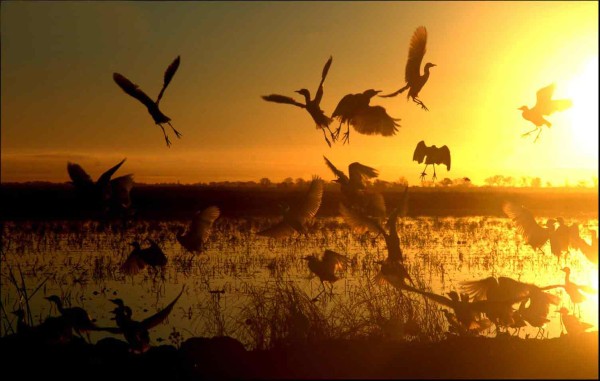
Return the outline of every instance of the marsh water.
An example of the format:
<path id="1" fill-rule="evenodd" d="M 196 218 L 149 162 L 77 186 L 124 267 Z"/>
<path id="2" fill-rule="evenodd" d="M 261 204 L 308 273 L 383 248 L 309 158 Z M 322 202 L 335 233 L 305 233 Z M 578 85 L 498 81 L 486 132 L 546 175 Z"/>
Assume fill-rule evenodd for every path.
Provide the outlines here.
<path id="1" fill-rule="evenodd" d="M 105 224 L 93 221 L 37 222 L 4 222 L 2 233 L 2 336 L 11 333 L 16 327 L 15 316 L 9 313 L 20 307 L 29 310 L 30 323 L 38 324 L 47 317 L 58 313 L 44 297 L 55 294 L 61 297 L 67 306 L 84 307 L 100 327 L 114 327 L 112 298 L 121 298 L 132 308 L 134 320 L 142 320 L 164 307 L 185 287 L 184 292 L 166 322 L 150 330 L 152 343 L 178 344 L 189 337 L 226 335 L 239 339 L 248 349 L 269 347 L 279 338 L 278 324 L 284 325 L 295 309 L 302 309 L 312 327 L 319 327 L 318 334 L 325 337 L 385 336 L 413 340 L 434 340 L 444 337 L 448 327 L 440 306 L 416 294 L 398 291 L 388 284 L 374 281 L 380 267 L 375 261 L 384 259 L 387 253 L 383 239 L 372 234 L 355 234 L 338 218 L 316 218 L 310 227 L 308 235 L 279 240 L 256 236 L 256 232 L 276 220 L 266 218 L 244 219 L 219 218 L 210 236 L 208 250 L 201 254 L 189 254 L 176 241 L 176 232 L 188 221 L 138 221 L 124 228 L 118 224 Z M 571 267 L 571 281 L 597 288 L 599 271 L 581 252 L 572 250 L 566 258 L 558 260 L 546 245 L 543 254 L 526 245 L 510 219 L 492 217 L 407 217 L 399 220 L 398 229 L 406 264 L 418 288 L 440 294 L 459 289 L 461 281 L 504 276 L 541 286 L 564 283 L 563 266 Z M 120 267 L 132 249 L 131 242 L 139 241 L 144 248 L 147 237 L 157 241 L 169 259 L 163 269 L 145 269 L 133 276 L 122 274 Z M 317 277 L 312 277 L 303 258 L 308 255 L 321 255 L 327 249 L 346 255 L 350 260 L 332 289 L 320 294 L 322 287 Z M 552 307 L 543 337 L 549 338 L 561 336 L 560 314 L 553 312 L 563 306 L 573 311 L 574 307 L 562 287 L 548 291 L 561 297 L 560 305 Z M 598 294 L 590 295 L 579 307 L 581 320 L 598 327 Z M 598 219 L 578 218 L 565 221 L 580 224 L 580 235 L 589 243 L 591 234 L 598 229 Z M 525 337 L 536 337 L 539 328 L 525 327 L 518 331 L 510 329 L 509 333 Z M 424 327 L 412 336 L 407 327 L 409 318 Z M 91 332 L 92 342 L 113 334 L 105 332 Z M 493 326 L 484 335 L 497 335 Z"/>

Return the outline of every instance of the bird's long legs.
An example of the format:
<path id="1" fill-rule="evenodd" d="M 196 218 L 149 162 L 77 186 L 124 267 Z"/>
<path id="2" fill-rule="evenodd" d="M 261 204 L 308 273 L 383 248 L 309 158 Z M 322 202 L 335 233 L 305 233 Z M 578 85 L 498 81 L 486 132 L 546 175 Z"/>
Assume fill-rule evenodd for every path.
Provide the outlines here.
<path id="1" fill-rule="evenodd" d="M 343 140 L 343 144 L 349 143 L 350 126 L 350 122 L 348 120 L 347 125 L 347 130 L 344 135 Z M 332 133 L 332 137 L 334 141 L 337 141 L 340 132 L 342 127 L 343 122 L 340 122 L 339 126 L 338 127 L 335 132 L 336 133 Z"/>
<path id="2" fill-rule="evenodd" d="M 421 100 L 415 97 L 413 97 L 413 101 L 422 107 L 425 111 L 429 111 L 428 109 Z"/>
<path id="3" fill-rule="evenodd" d="M 536 138 L 535 136 L 534 143 L 538 141 L 539 138 L 542 131 L 542 128 L 540 127 L 536 127 L 536 128 L 532 130 L 521 135 L 521 137 L 524 137 L 528 136 L 532 133 L 536 131 L 537 131 Z"/>
<path id="4" fill-rule="evenodd" d="M 433 166 L 434 171 L 432 179 L 434 182 L 437 178 L 435 167 L 435 164 L 431 165 Z"/>
<path id="5" fill-rule="evenodd" d="M 428 166 L 428 164 L 426 164 L 426 165 L 422 172 L 420 176 L 420 180 L 423 181 L 424 181 L 425 178 L 427 174 L 425 173 L 427 172 L 425 172 Z"/>
<path id="6" fill-rule="evenodd" d="M 166 143 L 166 144 L 169 148 L 171 145 L 171 143 L 168 137 L 164 128 L 161 124 L 158 124 L 162 130 Z"/>
<path id="7" fill-rule="evenodd" d="M 179 138 L 183 135 L 175 129 L 171 124 L 170 122 L 167 122 L 172 129 L 175 134 L 176 134 L 177 138 Z"/>

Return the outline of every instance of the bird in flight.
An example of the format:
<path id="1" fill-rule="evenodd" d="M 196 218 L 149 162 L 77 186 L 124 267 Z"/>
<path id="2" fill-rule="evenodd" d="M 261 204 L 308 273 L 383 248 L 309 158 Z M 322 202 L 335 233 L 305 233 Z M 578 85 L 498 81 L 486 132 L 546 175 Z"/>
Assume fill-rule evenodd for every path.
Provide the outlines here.
<path id="1" fill-rule="evenodd" d="M 93 207 L 102 206 L 105 210 L 111 207 L 120 210 L 127 210 L 131 205 L 130 192 L 133 186 L 133 175 L 129 174 L 112 179 L 112 177 L 125 161 L 126 159 L 123 160 L 103 173 L 95 183 L 90 176 L 79 164 L 67 162 L 67 170 L 69 175 L 76 190 L 84 199 L 88 203 Z"/>
<path id="2" fill-rule="evenodd" d="M 282 238 L 290 236 L 296 231 L 300 233 L 306 233 L 306 229 L 305 224 L 307 220 L 315 216 L 321 204 L 323 192 L 323 180 L 317 177 L 314 177 L 304 198 L 299 204 L 293 206 L 285 205 L 281 205 L 283 216 L 283 220 L 272 226 L 257 233 L 257 235 L 265 236 L 275 238 Z"/>
<path id="3" fill-rule="evenodd" d="M 154 101 L 135 84 L 119 73 L 113 73 L 113 80 L 119 85 L 123 91 L 136 99 L 146 106 L 155 123 L 162 129 L 167 146 L 170 147 L 171 143 L 162 124 L 166 123 L 170 126 L 178 139 L 182 136 L 170 123 L 171 119 L 162 113 L 159 108 L 159 104 L 164 92 L 171 81 L 180 64 L 180 56 L 176 56 L 178 57 L 169 65 L 164 74 L 164 81 L 162 89 L 159 93 L 156 101 Z"/>
<path id="4" fill-rule="evenodd" d="M 538 132 L 533 142 L 537 142 L 542 131 L 543 124 L 550 128 L 552 124 L 543 117 L 548 116 L 557 111 L 562 111 L 572 107 L 572 101 L 568 99 L 553 100 L 552 98 L 555 88 L 555 84 L 551 84 L 539 90 L 536 92 L 537 100 L 535 106 L 530 109 L 526 106 L 522 106 L 517 110 L 522 110 L 522 117 L 527 120 L 533 123 L 536 127 L 532 130 L 521 135 L 525 137 L 536 131 Z"/>
<path id="5" fill-rule="evenodd" d="M 331 142 L 328 138 L 325 129 L 327 129 L 330 135 L 332 141 L 335 141 L 334 136 L 329 127 L 332 119 L 326 116 L 324 112 L 320 107 L 320 103 L 323 96 L 323 84 L 332 62 L 332 57 L 330 57 L 323 68 L 321 81 L 317 90 L 315 97 L 311 100 L 311 95 L 309 90 L 305 88 L 294 91 L 300 94 L 305 98 L 305 103 L 303 104 L 290 97 L 276 94 L 272 94 L 265 96 L 261 96 L 264 100 L 277 103 L 289 104 L 306 109 L 316 123 L 316 128 L 322 130 L 325 140 L 329 147 L 331 147 Z"/>
<path id="6" fill-rule="evenodd" d="M 548 220 L 545 226 L 537 223 L 531 211 L 524 207 L 511 202 L 505 202 L 502 207 L 503 210 L 506 215 L 513 220 L 517 228 L 517 231 L 523 235 L 527 243 L 535 250 L 539 250 L 543 252 L 542 247 L 549 241 L 552 230 L 547 227 L 554 223 L 553 219 Z"/>
<path id="7" fill-rule="evenodd" d="M 405 71 L 405 79 L 406 85 L 397 91 L 386 95 L 382 95 L 379 97 L 393 97 L 409 89 L 407 98 L 412 98 L 414 102 L 421 106 L 424 110 L 428 111 L 428 109 L 422 101 L 418 97 L 420 91 L 428 80 L 430 73 L 430 68 L 437 65 L 429 62 L 424 65 L 424 75 L 420 74 L 421 63 L 426 52 L 427 36 L 427 29 L 423 26 L 419 26 L 415 31 L 411 39 Z"/>
<path id="8" fill-rule="evenodd" d="M 445 164 L 449 172 L 451 165 L 451 157 L 449 148 L 445 145 L 439 148 L 435 145 L 427 146 L 424 141 L 420 141 L 416 147 L 413 156 L 413 161 L 418 161 L 418 163 L 422 163 L 424 159 L 426 165 L 420 176 L 422 181 L 427 175 L 425 171 L 428 166 L 432 165 L 434 169 L 433 180 L 437 178 L 435 169 L 435 165 Z"/>
<path id="9" fill-rule="evenodd" d="M 308 269 L 319 278 L 323 289 L 313 300 L 316 300 L 325 290 L 325 286 L 323 282 L 328 281 L 331 287 L 329 291 L 333 291 L 333 283 L 339 279 L 336 275 L 336 270 L 343 268 L 348 261 L 348 257 L 330 250 L 325 250 L 325 251 L 321 259 L 314 255 L 306 256 L 302 258 L 307 261 Z"/>
<path id="10" fill-rule="evenodd" d="M 345 95 L 340 101 L 332 114 L 332 118 L 336 118 L 341 122 L 334 134 L 335 139 L 337 140 L 343 123 L 347 123 L 347 131 L 345 132 L 343 142 L 349 143 L 350 124 L 358 133 L 366 135 L 372 135 L 393 136 L 398 130 L 398 119 L 393 118 L 387 114 L 386 110 L 381 106 L 369 106 L 371 98 L 382 91 L 379 90 L 369 89 L 361 93 Z"/>
<path id="11" fill-rule="evenodd" d="M 191 252 L 201 253 L 205 248 L 210 232 L 210 230 L 214 222 L 220 215 L 220 211 L 218 207 L 214 206 L 210 206 L 200 211 L 196 212 L 185 235 L 183 227 L 176 236 L 179 243 L 186 249 Z"/>

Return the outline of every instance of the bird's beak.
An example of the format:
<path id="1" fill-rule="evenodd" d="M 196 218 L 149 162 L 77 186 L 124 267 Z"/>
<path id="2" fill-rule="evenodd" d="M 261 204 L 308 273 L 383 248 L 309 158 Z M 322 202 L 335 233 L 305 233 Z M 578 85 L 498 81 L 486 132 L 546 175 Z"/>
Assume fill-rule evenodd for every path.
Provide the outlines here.
<path id="1" fill-rule="evenodd" d="M 295 90 L 297 91 L 293 91 L 300 94 L 302 92 L 299 90 Z"/>

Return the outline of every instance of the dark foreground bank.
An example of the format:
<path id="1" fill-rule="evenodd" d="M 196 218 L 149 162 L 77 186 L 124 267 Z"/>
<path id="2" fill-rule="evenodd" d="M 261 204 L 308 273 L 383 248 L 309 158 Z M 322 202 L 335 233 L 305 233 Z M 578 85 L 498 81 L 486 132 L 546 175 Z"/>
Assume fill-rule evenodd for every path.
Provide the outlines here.
<path id="1" fill-rule="evenodd" d="M 67 344 L 48 346 L 34 346 L 14 336 L 8 336 L 0 339 L 3 375 L 14 375 L 21 379 L 70 379 L 187 380 L 224 378 L 245 379 L 276 379 L 391 378 L 400 379 L 463 378 L 482 379 L 488 378 L 598 379 L 598 333 L 594 332 L 575 337 L 565 336 L 561 338 L 542 340 L 507 337 L 493 338 L 453 338 L 437 343 L 416 343 L 369 341 L 332 341 L 309 344 L 300 344 L 275 350 L 259 351 L 246 351 L 238 341 L 227 337 L 187 339 L 179 349 L 166 345 L 154 347 L 142 355 L 130 354 L 126 342 L 114 339 L 104 339 L 93 345 L 75 339 Z"/>

